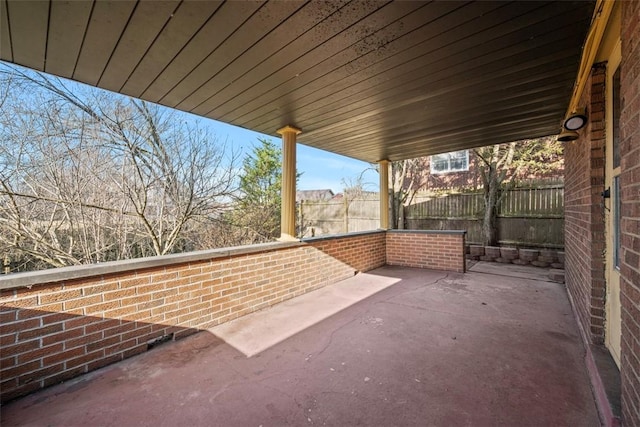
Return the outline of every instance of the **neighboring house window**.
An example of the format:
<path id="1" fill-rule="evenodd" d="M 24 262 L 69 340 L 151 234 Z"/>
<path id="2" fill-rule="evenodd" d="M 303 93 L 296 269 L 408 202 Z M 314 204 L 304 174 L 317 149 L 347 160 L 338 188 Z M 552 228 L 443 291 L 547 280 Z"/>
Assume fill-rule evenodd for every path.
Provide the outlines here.
<path id="1" fill-rule="evenodd" d="M 469 167 L 469 155 L 468 150 L 459 151 L 441 154 L 431 156 L 430 163 L 431 174 L 440 174 L 454 172 L 468 171 Z"/>

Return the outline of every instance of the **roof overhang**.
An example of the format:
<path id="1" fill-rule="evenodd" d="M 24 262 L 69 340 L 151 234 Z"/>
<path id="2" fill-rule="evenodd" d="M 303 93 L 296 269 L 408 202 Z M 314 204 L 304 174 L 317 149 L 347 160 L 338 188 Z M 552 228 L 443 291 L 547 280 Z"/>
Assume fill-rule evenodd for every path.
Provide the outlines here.
<path id="1" fill-rule="evenodd" d="M 290 124 L 303 129 L 298 142 L 372 163 L 381 159 L 397 160 L 557 133 L 568 107 L 580 63 L 581 52 L 594 9 L 594 1 L 473 2 L 373 1 L 366 0 L 296 1 L 56 1 L 0 0 L 0 59 L 275 136 L 276 130 Z"/>

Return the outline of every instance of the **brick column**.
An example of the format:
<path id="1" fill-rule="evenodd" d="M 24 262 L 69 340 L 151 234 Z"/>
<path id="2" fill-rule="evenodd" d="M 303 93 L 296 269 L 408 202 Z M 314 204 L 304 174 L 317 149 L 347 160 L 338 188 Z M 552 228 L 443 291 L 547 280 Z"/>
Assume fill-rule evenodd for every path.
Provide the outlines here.
<path id="1" fill-rule="evenodd" d="M 636 1 L 621 2 L 622 14 L 622 43 L 621 84 L 622 106 L 620 121 L 621 131 L 620 149 L 621 159 L 621 174 L 620 178 L 622 210 L 621 233 L 621 299 L 622 309 L 621 376 L 622 398 L 622 424 L 630 426 L 640 426 L 640 235 L 640 71 L 640 45 L 637 41 L 640 34 L 640 3 Z"/>
<path id="2" fill-rule="evenodd" d="M 606 64 L 596 64 L 580 101 L 582 105 L 588 105 L 589 119 L 587 127 L 582 131 L 579 139 L 568 143 L 565 148 L 565 163 L 570 166 L 565 169 L 565 223 L 566 285 L 574 303 L 579 320 L 590 341 L 594 344 L 604 344 L 605 276 L 604 261 L 605 237 L 604 206 L 601 194 L 604 189 L 605 157 L 605 98 Z"/>

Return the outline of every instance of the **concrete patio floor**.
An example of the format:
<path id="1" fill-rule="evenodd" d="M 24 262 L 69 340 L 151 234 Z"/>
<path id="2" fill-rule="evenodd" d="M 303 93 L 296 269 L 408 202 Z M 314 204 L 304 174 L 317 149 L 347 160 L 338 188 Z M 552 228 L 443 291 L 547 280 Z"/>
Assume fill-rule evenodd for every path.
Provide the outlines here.
<path id="1" fill-rule="evenodd" d="M 495 263 L 489 275 L 484 264 L 465 274 L 385 266 L 269 309 L 176 342 L 166 343 L 146 353 L 7 404 L 0 409 L 1 426 L 305 426 L 317 425 L 340 426 L 600 426 L 585 366 L 584 351 L 563 285 L 545 281 L 544 270 L 512 270 Z"/>

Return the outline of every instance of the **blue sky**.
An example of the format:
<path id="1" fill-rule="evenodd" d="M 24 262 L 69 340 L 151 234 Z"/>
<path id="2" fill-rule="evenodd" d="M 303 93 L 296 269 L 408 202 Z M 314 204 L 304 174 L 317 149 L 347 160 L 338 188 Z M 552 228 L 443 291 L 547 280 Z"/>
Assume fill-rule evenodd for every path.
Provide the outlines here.
<path id="1" fill-rule="evenodd" d="M 298 182 L 298 189 L 303 190 L 330 189 L 335 193 L 342 192 L 346 184 L 355 183 L 358 177 L 362 175 L 362 181 L 365 191 L 379 191 L 379 180 L 377 172 L 367 163 L 303 145 L 297 144 L 297 168 L 302 174 Z M 250 152 L 252 147 L 258 144 L 258 138 L 265 138 L 270 140 L 281 147 L 281 139 L 209 119 L 200 118 L 200 124 L 207 127 L 221 141 L 226 141 L 235 148 L 241 148 L 244 153 Z"/>
<path id="2" fill-rule="evenodd" d="M 356 184 L 358 177 L 362 176 L 362 183 L 365 190 L 370 191 L 379 191 L 379 179 L 377 173 L 370 164 L 350 158 L 298 144 L 297 149 L 297 170 L 301 175 L 298 181 L 298 189 L 304 190 L 330 189 L 336 194 L 342 191 L 347 186 Z M 200 126 L 206 127 L 220 141 L 225 141 L 232 148 L 240 150 L 243 155 L 251 152 L 252 147 L 259 144 L 258 138 L 266 138 L 281 147 L 280 139 L 214 120 L 179 112 L 179 114 L 184 114 L 184 120 L 198 122 Z M 62 78 L 70 88 L 76 86 L 94 90 L 102 90 Z M 26 71 L 27 69 L 20 67 L 16 67 Z"/>

